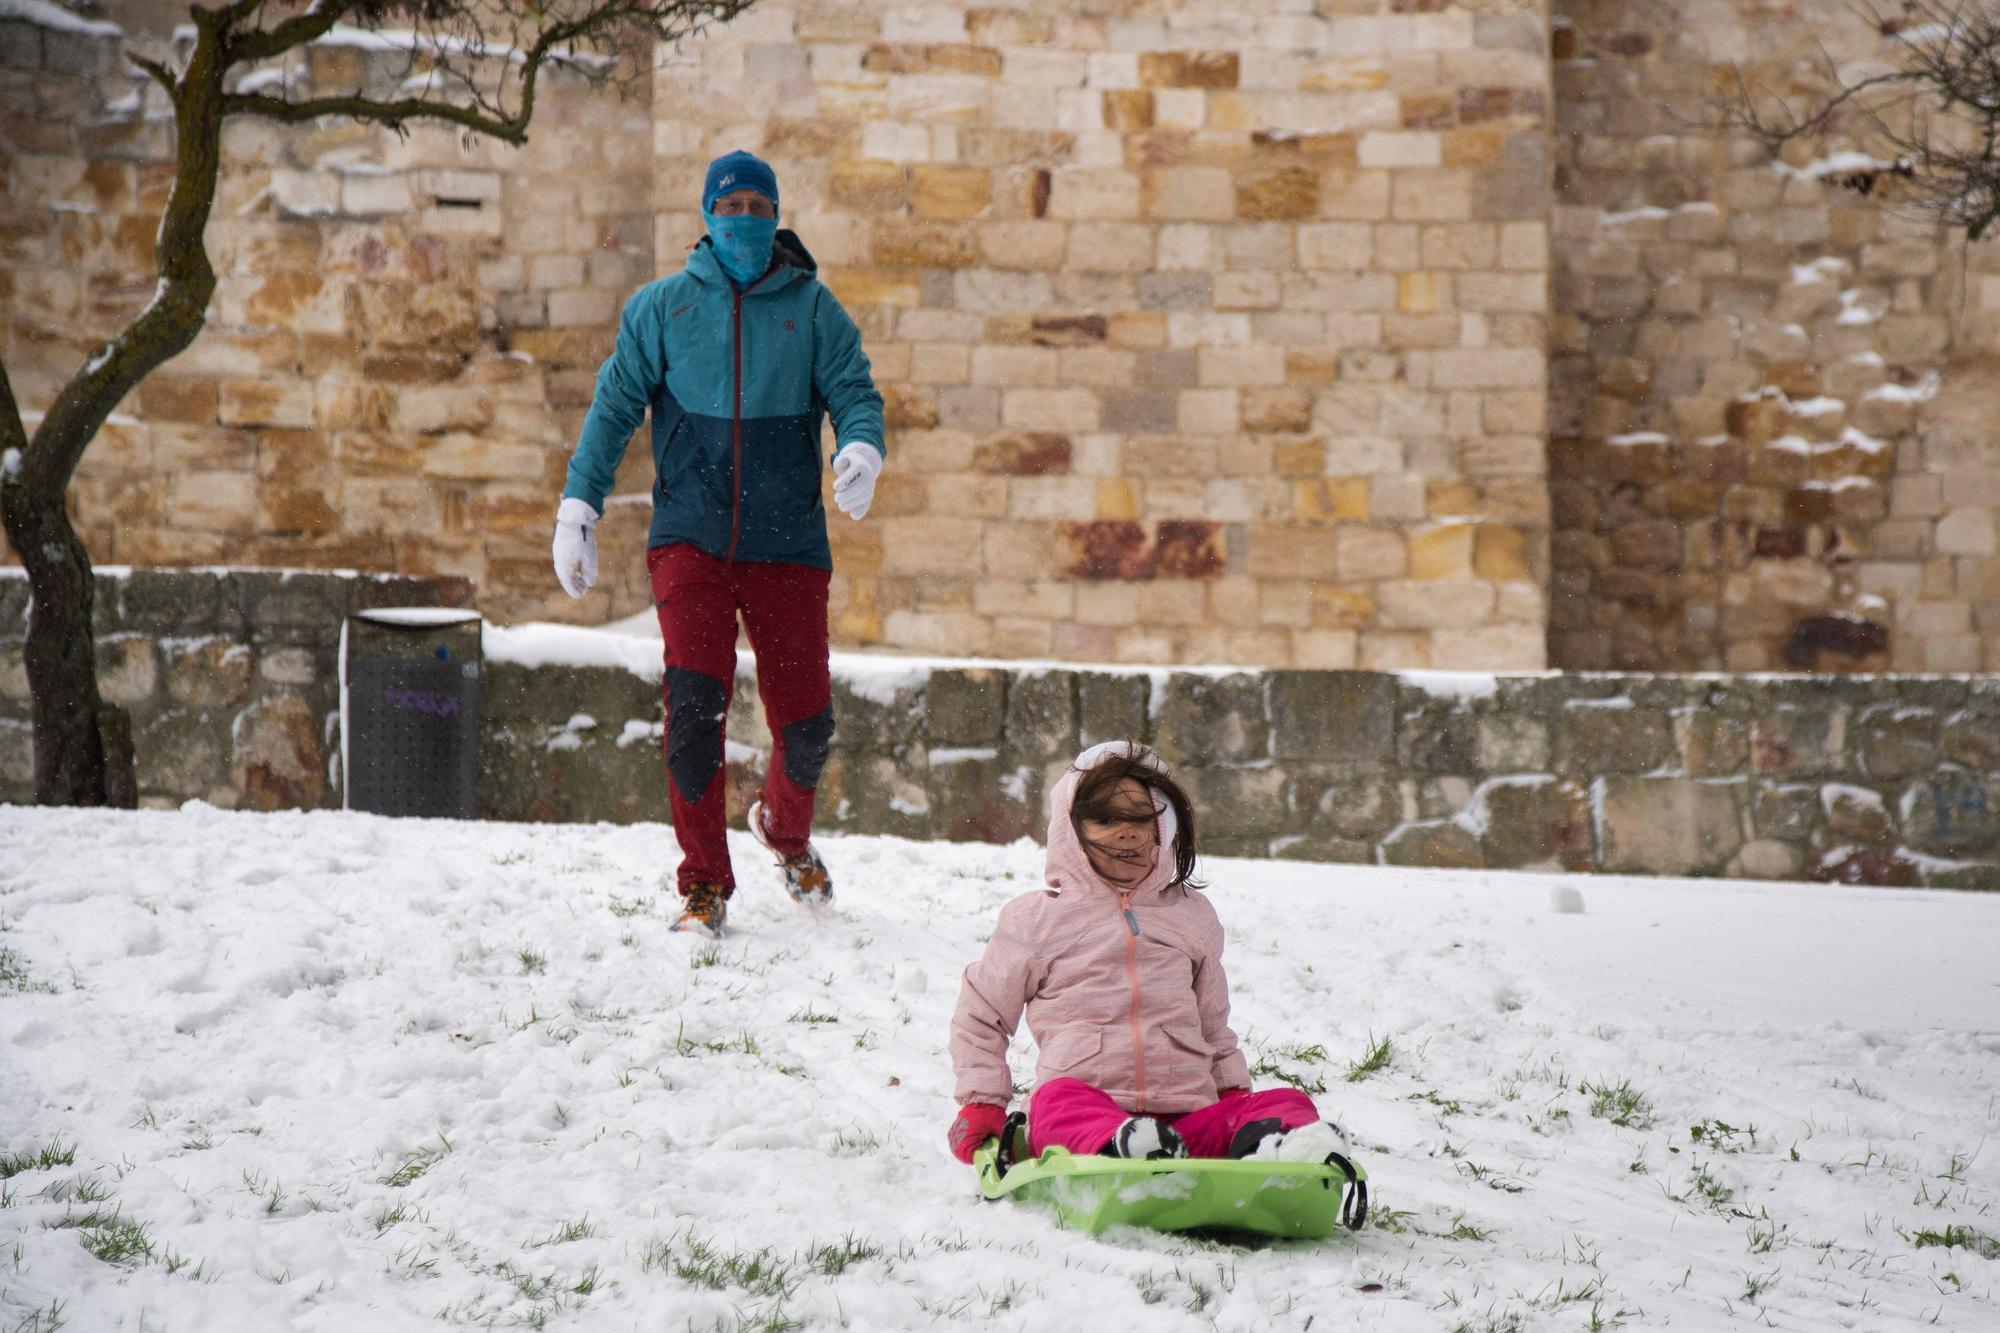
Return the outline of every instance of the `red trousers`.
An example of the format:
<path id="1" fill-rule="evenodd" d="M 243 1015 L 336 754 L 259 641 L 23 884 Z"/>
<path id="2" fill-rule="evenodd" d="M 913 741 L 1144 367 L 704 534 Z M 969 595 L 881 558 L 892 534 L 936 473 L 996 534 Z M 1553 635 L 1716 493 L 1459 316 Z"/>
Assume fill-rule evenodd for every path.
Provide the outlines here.
<path id="1" fill-rule="evenodd" d="M 1031 1150 L 1037 1156 L 1049 1146 L 1060 1146 L 1073 1154 L 1090 1155 L 1100 1152 L 1110 1141 L 1121 1123 L 1133 1114 L 1097 1088 L 1073 1078 L 1056 1078 L 1040 1085 L 1030 1099 L 1028 1116 Z M 1259 1119 L 1278 1118 L 1287 1130 L 1321 1119 L 1309 1096 L 1293 1087 L 1260 1090 L 1178 1115 L 1162 1115 L 1156 1118 L 1178 1131 L 1191 1157 L 1224 1158 L 1235 1133 L 1245 1124 Z"/>
<path id="2" fill-rule="evenodd" d="M 709 883 L 729 892 L 735 885 L 726 840 L 725 725 L 733 687 L 739 614 L 756 656 L 758 689 L 773 742 L 763 793 L 765 831 L 773 848 L 791 856 L 806 846 L 813 818 L 815 790 L 827 756 L 833 729 L 828 658 L 828 571 L 797 564 L 720 561 L 685 543 L 649 549 L 647 563 L 664 642 L 665 758 L 673 823 L 683 856 L 676 878 L 682 894 L 694 883 Z"/>

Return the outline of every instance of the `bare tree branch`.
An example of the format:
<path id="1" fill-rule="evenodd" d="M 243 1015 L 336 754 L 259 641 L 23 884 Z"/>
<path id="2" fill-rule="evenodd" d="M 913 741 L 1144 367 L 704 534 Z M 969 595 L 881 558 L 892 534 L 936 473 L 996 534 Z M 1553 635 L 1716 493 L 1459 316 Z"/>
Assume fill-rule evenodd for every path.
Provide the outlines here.
<path id="1" fill-rule="evenodd" d="M 296 125 L 329 116 L 341 116 L 400 128 L 409 120 L 424 118 L 445 120 L 515 145 L 523 144 L 532 114 L 532 97 L 526 98 L 521 111 L 512 119 L 496 119 L 473 107 L 413 98 L 383 101 L 358 94 L 318 98 L 295 102 L 262 94 L 229 94 L 222 100 L 225 114 L 250 114 Z"/>
<path id="2" fill-rule="evenodd" d="M 305 13 L 284 21 L 268 31 L 253 30 L 232 37 L 227 48 L 232 63 L 261 61 L 304 45 L 330 32 L 354 6 L 355 0 L 318 0 Z"/>
<path id="3" fill-rule="evenodd" d="M 1859 6 L 1856 13 L 1887 43 L 1891 71 L 1850 79 L 1822 45 L 1817 70 L 1828 91 L 1802 111 L 1778 95 L 1760 98 L 1738 72 L 1735 95 L 1722 107 L 1715 127 L 1750 134 L 1775 155 L 1791 143 L 1841 136 L 1868 147 L 1874 162 L 1834 173 L 1841 185 L 1869 197 L 1882 187 L 1891 205 L 1979 240 L 2000 222 L 2000 11 L 1974 0 L 1903 0 L 1896 15 L 1887 15 L 1870 3 Z"/>
<path id="4" fill-rule="evenodd" d="M 128 61 L 144 72 L 163 88 L 171 98 L 175 93 L 177 85 L 173 74 L 162 64 L 142 54 L 128 49 L 125 54 Z"/>
<path id="5" fill-rule="evenodd" d="M 0 363 L 0 457 L 7 451 L 26 451 L 28 440 L 4 365 Z M 5 485 L 13 478 L 10 471 L 0 467 L 0 487 Z"/>

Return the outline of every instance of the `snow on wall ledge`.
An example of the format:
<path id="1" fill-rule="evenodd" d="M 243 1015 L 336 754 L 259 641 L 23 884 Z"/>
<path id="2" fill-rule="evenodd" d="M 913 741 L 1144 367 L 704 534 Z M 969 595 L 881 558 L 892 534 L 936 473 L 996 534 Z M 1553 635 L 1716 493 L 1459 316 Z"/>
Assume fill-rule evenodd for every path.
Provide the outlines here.
<path id="1" fill-rule="evenodd" d="M 928 839 L 1008 841 L 1041 833 L 1043 790 L 1081 746 L 1124 735 L 1147 738 L 1175 764 L 1197 800 L 1205 850 L 1223 854 L 1417 866 L 1531 868 L 2000 889 L 2000 676 L 1505 675 L 1133 668 L 841 656 L 834 663 L 837 737 L 821 786 L 821 829 Z M 99 572 L 99 668 L 104 695 L 133 716 L 143 800 L 168 807 L 191 798 L 248 809 L 339 805 L 337 654 L 340 622 L 357 609 L 393 605 L 465 605 L 460 580 L 222 570 Z M 613 630 L 487 627 L 479 807 L 491 819 L 665 821 L 656 638 Z M 32 799 L 24 580 L 0 578 L 0 800 Z M 728 801 L 737 821 L 760 785 L 769 749 L 747 657 L 729 710 Z"/>

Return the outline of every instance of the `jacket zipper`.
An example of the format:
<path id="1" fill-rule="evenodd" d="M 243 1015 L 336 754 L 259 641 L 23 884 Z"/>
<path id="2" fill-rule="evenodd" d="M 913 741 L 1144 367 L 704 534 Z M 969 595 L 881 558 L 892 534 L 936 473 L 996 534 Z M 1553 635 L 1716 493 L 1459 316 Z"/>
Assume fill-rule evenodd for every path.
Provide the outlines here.
<path id="1" fill-rule="evenodd" d="M 1140 1018 L 1141 995 L 1136 963 L 1136 952 L 1140 929 L 1130 906 L 1132 891 L 1125 891 L 1118 894 L 1119 909 L 1128 928 L 1126 943 L 1126 966 L 1132 993 L 1129 1023 L 1134 1044 L 1136 1099 L 1135 1111 L 1144 1112 L 1146 1108 L 1145 1066 Z"/>
<path id="2" fill-rule="evenodd" d="M 733 472 L 731 537 L 726 561 L 734 563 L 740 534 L 743 482 L 742 472 L 741 401 L 742 362 L 741 353 L 741 316 L 742 290 L 732 283 L 733 408 L 732 429 Z"/>
<path id="3" fill-rule="evenodd" d="M 734 563 L 740 537 L 743 491 L 741 422 L 742 376 L 741 335 L 741 313 L 743 296 L 769 276 L 769 271 L 744 289 L 732 282 L 733 405 L 732 414 L 733 491 L 731 536 L 726 562 Z"/>

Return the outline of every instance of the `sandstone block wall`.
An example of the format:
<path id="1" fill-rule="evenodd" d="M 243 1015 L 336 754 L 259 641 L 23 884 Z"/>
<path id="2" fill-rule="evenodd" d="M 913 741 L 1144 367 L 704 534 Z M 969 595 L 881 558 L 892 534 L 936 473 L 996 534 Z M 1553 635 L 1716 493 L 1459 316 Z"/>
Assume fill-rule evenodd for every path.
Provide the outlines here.
<path id="1" fill-rule="evenodd" d="M 835 664 L 835 747 L 820 789 L 818 828 L 829 831 L 992 842 L 1042 834 L 1045 789 L 1084 744 L 1129 736 L 1155 743 L 1189 785 L 1209 852 L 1355 863 L 1713 876 L 2000 889 L 2000 679 L 1768 677 L 1745 679 L 1635 675 L 1452 675 L 1322 671 L 946 668 L 857 656 Z M 169 807 L 190 796 L 250 809 L 340 804 L 334 655 L 341 618 L 355 607 L 462 598 L 463 584 L 308 575 L 141 572 L 100 578 L 100 657 L 108 695 L 133 711 L 144 801 Z M 484 677 L 479 807 L 484 817 L 529 820 L 666 821 L 658 668 L 523 666 L 490 636 Z M 19 664 L 24 579 L 0 578 L 0 800 L 28 799 L 25 686 Z M 729 803 L 737 824 L 762 782 L 770 744 L 748 676 L 738 681 L 730 724 Z"/>
<path id="2" fill-rule="evenodd" d="M 1990 245 L 1963 250 L 1843 186 L 1842 158 L 1780 160 L 1699 125 L 1738 61 L 1753 81 L 1788 88 L 1818 43 L 1853 65 L 1890 49 L 1839 0 L 1772 6 L 1760 0 L 1466 0 L 925 4 L 770 1 L 686 47 L 624 102 L 558 77 L 525 152 L 446 134 L 235 127 L 212 239 L 224 283 L 200 344 L 133 395 L 89 455 L 76 487 L 76 518 L 100 561 L 338 566 L 466 576 L 491 615 L 601 619 L 642 611 L 648 451 L 635 444 L 604 528 L 604 582 L 580 605 L 554 592 L 546 557 L 550 504 L 624 293 L 681 261 L 707 156 L 746 145 L 780 165 L 788 213 L 861 323 L 890 404 L 892 464 L 867 524 L 836 520 L 835 638 L 848 645 L 1106 661 L 1223 661 L 1299 667 L 1404 666 L 1971 671 L 2000 664 L 1999 264 Z M 159 98 L 120 68 L 111 38 L 1 21 L 0 349 L 29 411 L 151 292 L 149 238 L 170 165 Z M 400 60 L 333 45 L 300 58 L 298 83 L 393 78 Z"/>
<path id="3" fill-rule="evenodd" d="M 1115 7 L 766 3 L 675 55 L 655 81 L 652 107 L 558 88 L 522 154 L 448 134 L 235 127 L 213 240 L 224 283 L 202 342 L 137 393 L 92 452 L 77 486 L 77 516 L 98 559 L 144 563 L 247 562 L 452 572 L 472 579 L 495 615 L 619 616 L 648 606 L 639 563 L 650 463 L 635 447 L 605 529 L 605 587 L 580 607 L 552 598 L 544 551 L 551 498 L 623 293 L 681 261 L 707 156 L 733 145 L 763 150 L 784 174 L 787 211 L 862 324 L 891 408 L 893 464 L 868 525 L 839 522 L 835 631 L 847 644 L 1122 660 L 1231 660 L 1304 665 L 1540 665 L 1544 649 L 1548 95 L 1544 6 L 1534 3 L 1151 4 Z M 162 107 L 119 68 L 109 39 L 65 44 L 9 22 L 3 95 L 29 131 L 9 160 L 6 357 L 30 410 L 149 293 L 147 239 L 168 173 Z M 303 88 L 391 78 L 400 59 L 333 45 L 312 51 L 291 74 Z"/>
<path id="4" fill-rule="evenodd" d="M 546 559 L 550 524 L 566 457 L 625 292 L 652 276 L 650 115 L 644 82 L 622 99 L 559 71 L 545 85 L 531 145 L 520 151 L 452 129 L 413 126 L 407 137 L 347 124 L 295 128 L 235 119 L 224 136 L 225 169 L 206 239 L 219 282 L 206 327 L 192 347 L 142 384 L 93 442 L 73 485 L 73 516 L 96 561 L 142 565 L 230 564 L 353 568 L 465 577 L 495 610 L 535 613 L 556 593 Z M 6 184 L 0 200 L 0 352 L 31 428 L 57 389 L 100 341 L 121 329 L 153 294 L 153 235 L 173 172 L 171 118 L 159 89 L 124 65 L 116 36 L 50 30 L 0 20 L 0 165 Z M 295 88 L 392 92 L 406 73 L 407 54 L 329 41 L 297 55 L 282 72 Z M 599 616 L 650 603 L 618 572 L 581 610 Z M 643 520 L 620 510 L 611 531 L 643 533 Z"/>
<path id="5" fill-rule="evenodd" d="M 767 3 L 669 60 L 655 84 L 660 255 L 700 235 L 695 205 L 704 162 L 719 151 L 748 146 L 778 166 L 786 212 L 859 322 L 890 405 L 892 459 L 870 520 L 859 528 L 836 518 L 835 632 L 844 643 L 1110 661 L 1249 661 L 1283 666 L 1537 666 L 1542 664 L 1547 496 L 1544 472 L 1548 131 L 1545 7 L 1537 0 L 1477 4 L 1336 0 L 1317 4 L 1098 5 Z"/>
<path id="6" fill-rule="evenodd" d="M 1775 160 L 1757 143 L 1702 129 L 1739 68 L 1750 83 L 1803 101 L 1818 85 L 1809 71 L 1822 46 L 1850 72 L 1886 67 L 1896 43 L 1841 0 L 1788 4 L 1556 0 L 1554 53 L 1557 151 L 1551 472 L 1555 527 L 1551 604 L 1551 661 L 1572 668 L 1973 671 L 2000 668 L 2000 448 L 1994 441 L 1996 351 L 2000 351 L 2000 252 L 1936 233 L 1846 185 L 1876 144 L 1838 136 L 1816 159 L 1802 144 Z"/>

